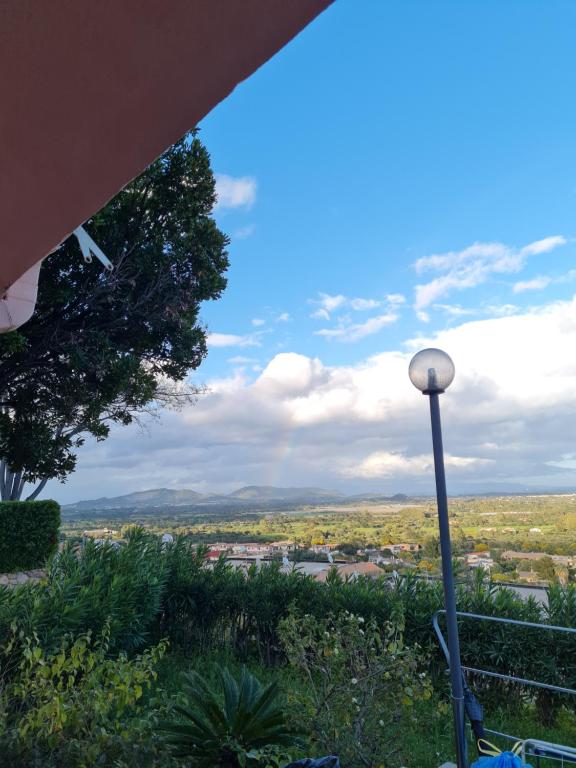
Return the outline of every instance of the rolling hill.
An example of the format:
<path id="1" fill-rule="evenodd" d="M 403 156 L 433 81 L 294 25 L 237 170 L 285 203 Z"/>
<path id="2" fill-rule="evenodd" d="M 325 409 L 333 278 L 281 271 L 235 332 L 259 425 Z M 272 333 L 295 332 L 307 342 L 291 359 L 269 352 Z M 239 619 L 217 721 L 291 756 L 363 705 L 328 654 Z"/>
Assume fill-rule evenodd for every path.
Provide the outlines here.
<path id="1" fill-rule="evenodd" d="M 170 507 L 204 505 L 225 505 L 249 503 L 264 504 L 271 502 L 286 502 L 315 503 L 343 500 L 347 497 L 340 492 L 306 487 L 277 488 L 272 486 L 246 486 L 226 495 L 204 494 L 188 489 L 175 490 L 167 489 L 155 489 L 136 492 L 116 497 L 103 497 L 91 500 L 84 500 L 63 506 L 63 511 L 68 513 L 86 511 L 128 509 L 143 509 L 159 507 Z"/>
<path id="2" fill-rule="evenodd" d="M 345 494 L 336 491 L 332 491 L 319 488 L 309 487 L 291 487 L 255 486 L 246 486 L 230 494 L 225 498 L 237 500 L 257 501 L 261 502 L 270 501 L 290 501 L 294 500 L 321 501 L 339 499 L 345 498 Z"/>
<path id="3" fill-rule="evenodd" d="M 129 494 L 111 498 L 103 497 L 97 499 L 80 501 L 63 507 L 64 510 L 70 511 L 75 509 L 79 511 L 85 510 L 135 508 L 141 508 L 161 506 L 174 506 L 195 504 L 206 498 L 201 494 L 191 490 L 154 489 L 146 491 L 134 492 Z"/>

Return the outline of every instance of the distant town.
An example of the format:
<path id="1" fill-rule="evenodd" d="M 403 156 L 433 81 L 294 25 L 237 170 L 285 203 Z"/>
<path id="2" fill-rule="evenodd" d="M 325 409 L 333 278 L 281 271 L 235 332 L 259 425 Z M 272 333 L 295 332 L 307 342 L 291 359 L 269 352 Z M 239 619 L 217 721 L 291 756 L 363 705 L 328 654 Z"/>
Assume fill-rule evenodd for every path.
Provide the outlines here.
<path id="1" fill-rule="evenodd" d="M 277 560 L 282 569 L 296 569 L 323 581 L 333 568 L 344 578 L 411 574 L 427 578 L 437 578 L 440 573 L 440 556 L 433 499 L 417 500 L 402 496 L 395 499 L 330 498 L 331 492 L 318 489 L 280 489 L 251 487 L 232 494 L 236 499 L 242 498 L 241 508 L 220 502 L 216 511 L 207 512 L 202 501 L 188 506 L 182 503 L 182 492 L 177 506 L 160 502 L 169 492 L 163 491 L 141 493 L 142 506 L 133 504 L 134 495 L 106 501 L 107 509 L 102 509 L 103 500 L 98 500 L 95 511 L 85 502 L 75 506 L 65 526 L 67 536 L 115 542 L 118 546 L 132 526 L 141 525 L 171 539 L 182 534 L 204 550 L 207 560 L 214 563 L 222 557 L 233 566 L 245 568 Z M 572 494 L 554 495 L 456 498 L 450 502 L 452 533 L 457 577 L 462 579 L 478 570 L 495 583 L 541 587 L 554 583 L 565 585 L 576 579 L 576 550 L 573 533 L 576 528 L 576 497 Z M 101 527 L 82 526 L 81 518 L 93 520 L 93 514 L 107 523 Z"/>

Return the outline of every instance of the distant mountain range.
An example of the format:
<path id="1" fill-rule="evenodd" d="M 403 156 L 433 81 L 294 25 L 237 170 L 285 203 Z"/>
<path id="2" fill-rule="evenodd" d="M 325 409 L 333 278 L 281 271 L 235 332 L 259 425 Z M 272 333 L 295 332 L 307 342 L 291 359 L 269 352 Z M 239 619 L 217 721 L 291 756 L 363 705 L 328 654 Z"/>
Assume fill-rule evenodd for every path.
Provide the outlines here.
<path id="1" fill-rule="evenodd" d="M 203 505 L 265 504 L 284 502 L 311 503 L 336 502 L 383 499 L 400 502 L 408 498 L 402 494 L 389 497 L 372 494 L 349 496 L 340 492 L 312 487 L 290 487 L 286 488 L 269 486 L 246 486 L 226 495 L 204 494 L 188 489 L 175 490 L 169 489 L 157 489 L 136 492 L 112 498 L 104 497 L 91 500 L 85 500 L 63 506 L 63 510 L 68 513 L 86 511 L 124 509 L 141 509 L 161 507 L 173 507 Z"/>
<path id="2" fill-rule="evenodd" d="M 328 499 L 344 499 L 346 495 L 340 492 L 311 487 L 288 487 L 288 488 L 268 486 L 247 486 L 231 493 L 227 498 L 254 501 L 287 501 L 305 499 L 320 501 Z"/>

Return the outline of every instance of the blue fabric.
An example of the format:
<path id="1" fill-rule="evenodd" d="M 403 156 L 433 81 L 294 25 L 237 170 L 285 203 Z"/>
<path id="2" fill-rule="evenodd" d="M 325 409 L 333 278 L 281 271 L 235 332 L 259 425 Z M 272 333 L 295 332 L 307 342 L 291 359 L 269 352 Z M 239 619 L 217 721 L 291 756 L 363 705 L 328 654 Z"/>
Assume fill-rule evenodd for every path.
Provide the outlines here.
<path id="1" fill-rule="evenodd" d="M 521 758 L 509 751 L 505 751 L 495 756 L 482 756 L 477 761 L 472 764 L 471 768 L 524 768 L 522 762 Z M 525 768 L 532 768 L 527 763 Z"/>

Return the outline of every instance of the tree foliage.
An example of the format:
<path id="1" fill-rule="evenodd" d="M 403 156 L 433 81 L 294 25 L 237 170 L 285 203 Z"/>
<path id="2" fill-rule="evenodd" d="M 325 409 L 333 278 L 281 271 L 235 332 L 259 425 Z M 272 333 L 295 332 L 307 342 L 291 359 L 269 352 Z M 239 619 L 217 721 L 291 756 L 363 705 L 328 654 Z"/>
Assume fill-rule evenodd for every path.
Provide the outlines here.
<path id="1" fill-rule="evenodd" d="M 129 424 L 139 413 L 190 400 L 191 390 L 181 385 L 190 370 L 198 367 L 206 354 L 206 331 L 197 318 L 201 302 L 219 298 L 225 286 L 228 240 L 210 216 L 215 200 L 215 184 L 208 153 L 194 133 L 182 139 L 85 224 L 85 228 L 114 264 L 112 273 L 105 272 L 99 263 L 84 264 L 76 239 L 70 236 L 44 261 L 41 271 L 37 309 L 32 319 L 18 330 L 0 337 L 0 455 L 4 460 L 0 472 L 0 489 L 3 498 L 19 498 L 24 483 L 55 477 L 62 480 L 75 468 L 76 450 L 88 435 L 105 440 L 112 423 Z"/>

